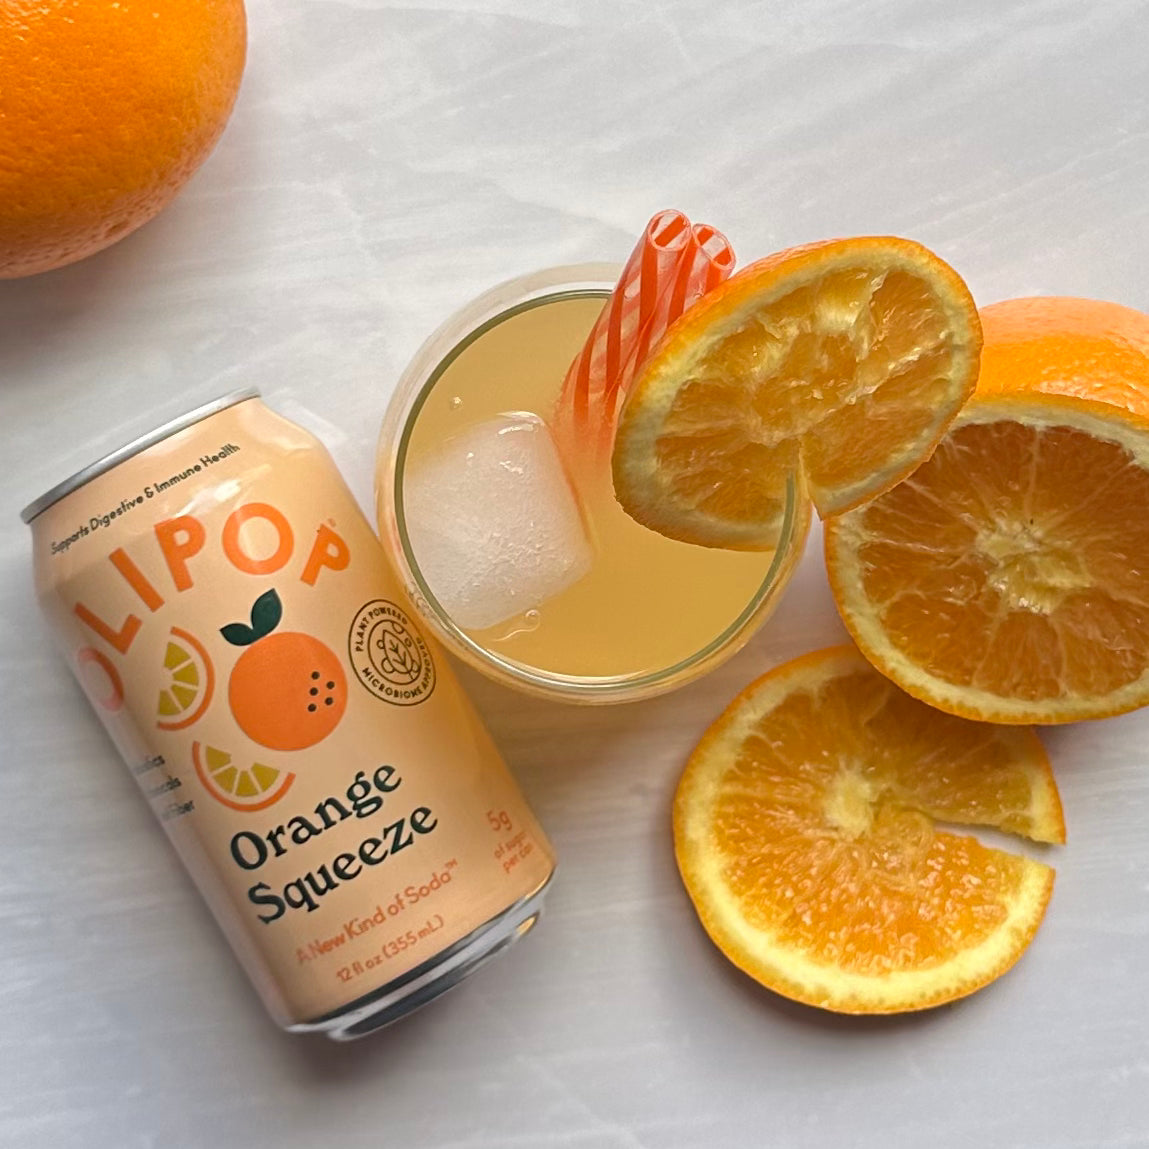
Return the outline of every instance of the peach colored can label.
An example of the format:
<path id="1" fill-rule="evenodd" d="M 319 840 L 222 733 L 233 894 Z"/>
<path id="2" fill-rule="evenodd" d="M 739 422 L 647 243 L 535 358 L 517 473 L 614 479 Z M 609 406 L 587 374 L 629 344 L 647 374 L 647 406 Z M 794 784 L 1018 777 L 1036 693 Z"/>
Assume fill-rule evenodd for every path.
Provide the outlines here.
<path id="1" fill-rule="evenodd" d="M 434 967 L 436 957 L 468 943 L 489 923 L 540 893 L 554 869 L 551 849 L 443 656 L 413 620 L 373 533 L 324 450 L 309 434 L 248 398 L 160 440 L 58 500 L 32 520 L 39 598 L 86 693 L 276 1019 L 286 1027 L 317 1025 Z"/>

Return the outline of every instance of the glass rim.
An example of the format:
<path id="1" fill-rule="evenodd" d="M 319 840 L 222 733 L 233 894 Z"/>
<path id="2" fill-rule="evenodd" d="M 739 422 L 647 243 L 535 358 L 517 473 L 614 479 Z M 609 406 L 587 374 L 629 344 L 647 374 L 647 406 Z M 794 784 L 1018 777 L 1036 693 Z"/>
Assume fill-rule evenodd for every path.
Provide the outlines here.
<path id="1" fill-rule="evenodd" d="M 687 656 L 657 670 L 605 676 L 574 675 L 537 668 L 492 652 L 461 629 L 428 586 L 411 543 L 404 504 L 404 473 L 411 440 L 420 412 L 447 369 L 476 341 L 502 323 L 529 310 L 561 300 L 609 296 L 617 279 L 617 265 L 586 264 L 550 269 L 508 280 L 485 292 L 448 319 L 421 347 L 396 392 L 396 401 L 412 386 L 417 388 L 404 413 L 393 447 L 390 507 L 403 560 L 424 606 L 464 660 L 502 681 L 512 681 L 537 694 L 576 700 L 620 701 L 658 692 L 657 688 L 702 667 L 735 642 L 748 629 L 778 586 L 780 576 L 794 542 L 798 513 L 798 494 L 794 476 L 788 477 L 782 523 L 771 563 L 746 605 L 730 623 L 704 645 Z M 422 363 L 438 343 L 450 340 L 452 331 L 458 334 L 428 370 Z M 508 294 L 520 291 L 519 299 L 508 302 Z"/>

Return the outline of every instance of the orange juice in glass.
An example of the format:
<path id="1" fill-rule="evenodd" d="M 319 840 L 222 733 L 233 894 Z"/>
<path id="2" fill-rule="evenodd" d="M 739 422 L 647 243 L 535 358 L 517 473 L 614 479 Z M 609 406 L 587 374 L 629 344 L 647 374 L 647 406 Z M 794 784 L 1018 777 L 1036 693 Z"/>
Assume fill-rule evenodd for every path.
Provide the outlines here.
<path id="1" fill-rule="evenodd" d="M 741 552 L 696 546 L 667 538 L 629 519 L 614 498 L 608 460 L 581 465 L 559 443 L 553 425 L 568 368 L 577 356 L 619 277 L 617 265 L 591 264 L 553 269 L 516 279 L 491 290 L 454 316 L 425 343 L 402 378 L 384 420 L 378 455 L 377 509 L 381 535 L 413 601 L 440 638 L 461 658 L 497 680 L 534 694 L 579 703 L 623 702 L 665 692 L 704 673 L 740 648 L 773 607 L 799 555 L 809 517 L 803 498 L 789 488 L 779 547 L 771 551 Z"/>

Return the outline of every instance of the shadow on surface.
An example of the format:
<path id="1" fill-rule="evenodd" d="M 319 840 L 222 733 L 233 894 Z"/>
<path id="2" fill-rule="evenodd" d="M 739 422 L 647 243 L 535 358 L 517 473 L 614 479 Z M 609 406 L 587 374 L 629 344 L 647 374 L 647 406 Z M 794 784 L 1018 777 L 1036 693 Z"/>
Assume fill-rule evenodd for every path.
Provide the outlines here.
<path id="1" fill-rule="evenodd" d="M 23 278 L 0 280 L 0 384 L 6 387 L 18 386 L 35 376 L 28 368 L 59 340 L 67 340 L 78 324 L 86 323 L 98 326 L 102 318 L 130 304 L 133 291 L 145 297 L 147 276 L 153 272 L 164 249 L 170 247 L 171 239 L 164 234 L 166 228 L 179 226 L 180 205 L 177 200 L 163 215 L 106 249 L 69 266 Z"/>
<path id="2" fill-rule="evenodd" d="M 281 1047 L 289 1071 L 310 1082 L 332 1087 L 342 1085 L 351 1086 L 364 1079 L 375 1078 L 384 1083 L 388 1072 L 417 1064 L 419 1047 L 443 1046 L 443 1032 L 458 1032 L 464 1027 L 466 1016 L 474 1016 L 471 1006 L 457 990 L 468 985 L 470 981 L 464 981 L 423 1007 L 384 1028 L 351 1042 L 335 1042 L 320 1034 L 306 1035 L 282 1034 Z"/>

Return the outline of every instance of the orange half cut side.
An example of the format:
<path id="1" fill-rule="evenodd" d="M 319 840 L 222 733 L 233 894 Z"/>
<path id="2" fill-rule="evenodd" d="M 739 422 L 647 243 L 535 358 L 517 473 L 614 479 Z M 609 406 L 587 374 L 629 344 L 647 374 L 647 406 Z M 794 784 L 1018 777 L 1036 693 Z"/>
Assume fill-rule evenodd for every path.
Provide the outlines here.
<path id="1" fill-rule="evenodd" d="M 975 719 L 1012 723 L 1062 723 L 1114 715 L 1149 704 L 1149 316 L 1117 305 L 1041 296 L 997 304 L 984 309 L 985 351 L 977 390 L 932 455 L 908 479 L 867 504 L 827 522 L 824 537 L 828 577 L 842 619 L 868 660 L 908 692 L 943 710 Z"/>

